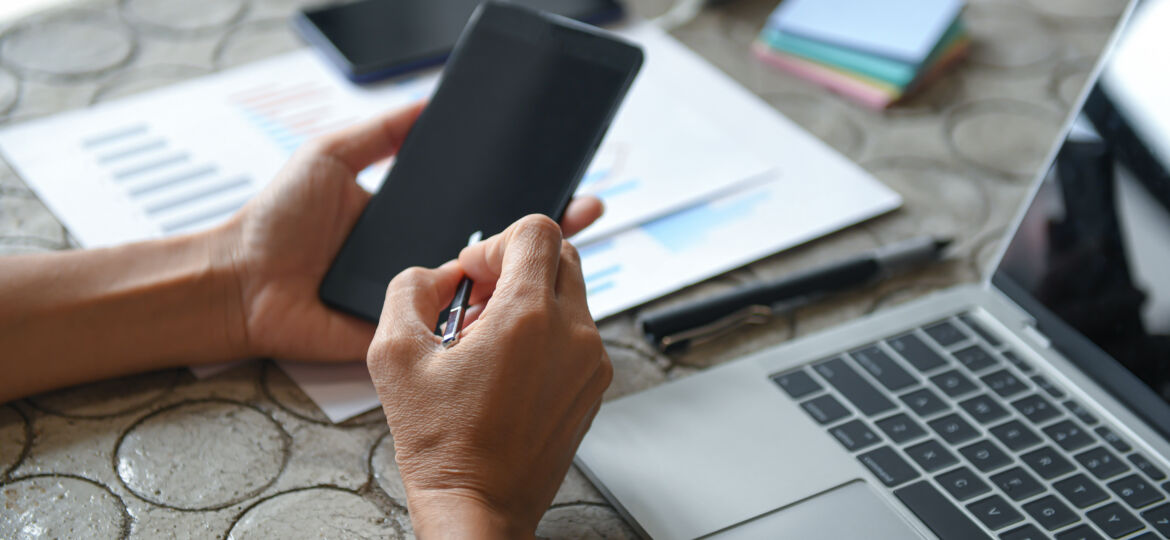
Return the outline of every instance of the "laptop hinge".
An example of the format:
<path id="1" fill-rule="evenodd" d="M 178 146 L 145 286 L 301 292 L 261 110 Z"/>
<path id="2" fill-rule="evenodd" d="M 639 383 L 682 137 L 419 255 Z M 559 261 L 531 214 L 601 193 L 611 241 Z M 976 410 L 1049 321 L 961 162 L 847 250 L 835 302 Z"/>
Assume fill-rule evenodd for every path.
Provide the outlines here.
<path id="1" fill-rule="evenodd" d="M 1016 302 L 1012 297 L 993 285 L 989 281 L 986 286 L 1005 306 L 1011 313 L 1014 318 L 1012 322 L 1019 325 L 1022 334 L 1026 335 L 1031 342 L 1043 348 L 1047 349 L 1051 348 L 1052 342 L 1045 334 L 1038 329 L 1038 322 L 1035 317 Z"/>
<path id="2" fill-rule="evenodd" d="M 1037 327 L 1034 320 L 1030 320 L 1023 325 L 1022 332 L 1032 343 L 1044 349 L 1050 349 L 1052 344 L 1051 340 L 1040 331 Z"/>

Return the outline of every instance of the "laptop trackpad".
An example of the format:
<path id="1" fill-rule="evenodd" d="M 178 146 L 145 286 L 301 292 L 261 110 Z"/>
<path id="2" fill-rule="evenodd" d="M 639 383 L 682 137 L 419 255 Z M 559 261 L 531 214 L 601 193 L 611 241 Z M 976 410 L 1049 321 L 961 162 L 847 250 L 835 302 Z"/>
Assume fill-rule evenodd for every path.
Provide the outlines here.
<path id="1" fill-rule="evenodd" d="M 900 515 L 875 493 L 865 482 L 857 481 L 842 486 L 792 505 L 767 513 L 727 530 L 715 533 L 707 537 L 721 540 L 771 538 L 858 538 L 913 539 L 923 538 Z"/>

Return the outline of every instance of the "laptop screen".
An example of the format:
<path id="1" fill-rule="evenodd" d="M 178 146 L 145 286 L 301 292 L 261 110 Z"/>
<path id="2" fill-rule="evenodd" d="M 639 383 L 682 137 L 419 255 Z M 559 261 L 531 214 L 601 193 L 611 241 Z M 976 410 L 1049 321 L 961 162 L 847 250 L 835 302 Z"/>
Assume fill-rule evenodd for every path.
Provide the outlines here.
<path id="1" fill-rule="evenodd" d="M 1101 67 L 1101 71 L 1029 205 L 992 278 L 992 283 L 1036 317 L 1039 328 L 1057 349 L 1165 435 L 1170 438 L 1170 138 L 1170 71 L 1165 70 L 1165 52 L 1170 49 L 1170 0 L 1151 0 L 1138 4 Z"/>

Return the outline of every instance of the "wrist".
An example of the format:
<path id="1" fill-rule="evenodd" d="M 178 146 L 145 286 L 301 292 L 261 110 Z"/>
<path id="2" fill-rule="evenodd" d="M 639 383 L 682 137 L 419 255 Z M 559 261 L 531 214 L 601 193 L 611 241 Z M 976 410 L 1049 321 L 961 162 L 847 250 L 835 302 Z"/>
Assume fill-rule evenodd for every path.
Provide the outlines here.
<path id="1" fill-rule="evenodd" d="M 454 490 L 414 490 L 408 493 L 409 511 L 416 536 L 424 540 L 445 539 L 449 538 L 490 540 L 499 539 L 533 538 L 535 530 L 527 530 L 480 498 L 472 494 Z"/>
<path id="2" fill-rule="evenodd" d="M 221 332 L 225 339 L 231 358 L 247 358 L 260 356 L 251 343 L 248 325 L 246 291 L 247 273 L 243 258 L 242 241 L 237 220 L 233 219 L 227 223 L 201 234 L 190 237 L 191 241 L 199 244 L 201 249 L 205 252 L 208 265 L 206 272 L 211 288 L 220 300 L 217 302 L 223 311 Z"/>

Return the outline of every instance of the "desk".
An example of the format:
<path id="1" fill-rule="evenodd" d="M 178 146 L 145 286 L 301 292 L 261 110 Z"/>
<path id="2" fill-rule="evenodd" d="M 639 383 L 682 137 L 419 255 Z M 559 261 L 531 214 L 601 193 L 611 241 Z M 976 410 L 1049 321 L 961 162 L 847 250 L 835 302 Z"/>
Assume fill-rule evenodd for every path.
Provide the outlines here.
<path id="1" fill-rule="evenodd" d="M 954 284 L 976 280 L 996 256 L 998 243 L 1124 5 L 1121 0 L 972 0 L 967 18 L 975 43 L 969 62 L 906 105 L 884 114 L 870 113 L 754 61 L 747 48 L 776 0 L 734 0 L 708 10 L 674 35 L 770 103 L 901 193 L 906 206 L 900 211 L 740 269 L 659 301 L 660 306 L 814 265 L 893 240 L 924 233 L 954 234 L 959 255 L 954 261 L 825 302 L 674 358 L 657 354 L 642 341 L 630 313 L 599 325 L 617 372 L 607 398 L 619 397 Z M 309 400 L 270 362 L 249 364 L 200 382 L 184 371 L 168 371 L 69 389 L 0 406 L 0 514 L 11 516 L 35 505 L 55 517 L 49 528 L 63 536 L 212 538 L 276 537 L 403 536 L 410 530 L 383 416 L 375 411 L 337 426 L 327 424 Z M 285 20 L 302 0 L 103 0 L 83 3 L 81 9 L 47 17 L 40 24 L 11 26 L 0 37 L 0 122 L 10 123 L 111 99 L 269 56 L 299 46 Z M 69 248 L 68 235 L 6 165 L 0 165 L 0 254 Z M 630 537 L 632 532 L 579 473 L 572 470 L 537 532 L 550 537 Z M 647 17 L 663 12 L 669 0 L 633 0 L 632 11 Z"/>

